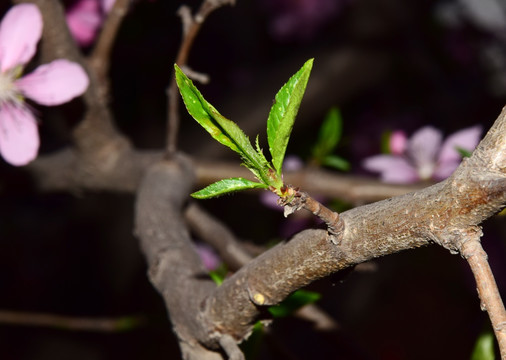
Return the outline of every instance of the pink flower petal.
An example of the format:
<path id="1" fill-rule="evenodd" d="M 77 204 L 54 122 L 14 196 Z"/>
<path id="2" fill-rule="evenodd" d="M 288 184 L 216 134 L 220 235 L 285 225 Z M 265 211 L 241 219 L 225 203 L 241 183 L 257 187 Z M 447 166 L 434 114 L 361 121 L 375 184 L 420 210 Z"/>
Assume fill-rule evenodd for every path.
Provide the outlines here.
<path id="1" fill-rule="evenodd" d="M 278 203 L 279 196 L 278 196 L 270 191 L 262 191 L 260 194 L 260 202 L 265 206 L 271 209 L 278 211 L 283 211 L 283 207 L 281 207 Z"/>
<path id="2" fill-rule="evenodd" d="M 406 151 L 407 143 L 407 138 L 406 134 L 402 131 L 398 130 L 393 132 L 392 133 L 389 140 L 389 144 L 390 152 L 395 155 L 401 155 Z"/>
<path id="3" fill-rule="evenodd" d="M 411 137 L 408 142 L 407 154 L 414 163 L 417 168 L 424 169 L 433 167 L 436 164 L 437 156 L 440 150 L 442 139 L 442 132 L 430 126 L 426 126 L 415 132 Z"/>
<path id="4" fill-rule="evenodd" d="M 37 155 L 39 144 L 39 139 L 37 123 L 31 112 L 25 108 L 16 107 L 8 104 L 0 107 L 0 153 L 7 162 L 13 165 L 18 166 L 25 165 L 34 159 Z"/>
<path id="5" fill-rule="evenodd" d="M 300 170 L 304 167 L 304 163 L 303 162 L 298 156 L 294 155 L 287 155 L 284 160 L 283 163 L 283 168 L 284 172 L 294 172 Z"/>
<path id="6" fill-rule="evenodd" d="M 14 83 L 24 95 L 40 104 L 49 106 L 62 104 L 69 101 L 74 98 L 83 94 L 88 87 L 89 81 L 87 74 L 79 64 L 64 59 L 60 59 L 47 64 L 39 66 L 35 71 L 23 77 Z"/>
<path id="7" fill-rule="evenodd" d="M 411 183 L 416 181 L 419 179 L 416 171 L 410 163 L 403 157 L 386 155 L 377 155 L 365 159 L 362 164 L 365 169 L 374 172 L 379 172 L 383 181 L 390 183 Z"/>
<path id="8" fill-rule="evenodd" d="M 42 33 L 42 16 L 37 6 L 33 4 L 21 4 L 12 7 L 6 14 L 0 24 L 0 71 L 4 72 L 18 65 L 24 65 L 32 58 L 36 51 L 36 47 Z"/>
<path id="9" fill-rule="evenodd" d="M 479 142 L 481 137 L 482 132 L 482 128 L 479 124 L 456 132 L 448 137 L 444 143 L 441 150 L 438 161 L 442 163 L 460 161 L 461 157 L 460 153 L 455 149 L 460 148 L 470 151 L 473 151 Z"/>
<path id="10" fill-rule="evenodd" d="M 221 260 L 212 247 L 206 244 L 202 243 L 196 243 L 196 249 L 198 254 L 206 269 L 210 271 L 217 269 L 221 263 Z"/>
<path id="11" fill-rule="evenodd" d="M 97 30 L 101 25 L 103 20 L 98 0 L 81 0 L 74 5 L 74 6 L 70 8 L 66 15 L 66 20 L 70 31 L 76 41 L 82 46 L 88 46 L 93 42 L 97 34 Z"/>
<path id="12" fill-rule="evenodd" d="M 456 169 L 459 165 L 461 161 L 458 159 L 459 160 L 451 161 L 446 161 L 444 162 L 439 164 L 435 170 L 432 176 L 433 179 L 439 181 L 443 180 L 450 176 Z"/>
<path id="13" fill-rule="evenodd" d="M 117 0 L 102 0 L 102 7 L 103 9 L 106 14 L 110 12 L 116 1 Z"/>

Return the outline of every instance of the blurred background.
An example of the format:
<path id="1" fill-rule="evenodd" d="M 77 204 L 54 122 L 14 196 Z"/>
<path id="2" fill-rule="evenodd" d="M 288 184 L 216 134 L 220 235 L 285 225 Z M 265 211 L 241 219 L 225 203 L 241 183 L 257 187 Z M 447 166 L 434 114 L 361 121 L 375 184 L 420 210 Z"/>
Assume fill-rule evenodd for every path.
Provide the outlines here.
<path id="1" fill-rule="evenodd" d="M 287 153 L 307 160 L 326 112 L 335 105 L 340 109 L 343 120 L 343 137 L 336 152 L 351 163 L 351 173 L 375 177 L 360 166 L 363 158 L 380 153 L 382 133 L 401 129 L 409 135 L 424 125 L 432 125 L 447 134 L 480 123 L 486 132 L 500 112 L 506 101 L 506 2 L 502 0 L 257 0 L 237 0 L 236 6 L 220 8 L 207 19 L 190 53 L 189 67 L 210 76 L 211 83 L 198 86 L 208 100 L 226 116 L 238 123 L 252 139 L 258 133 L 265 148 L 265 122 L 276 91 L 310 57 L 316 60 Z M 66 193 L 41 193 L 28 172 L 0 162 L 0 311 L 47 313 L 87 318 L 139 316 L 145 323 L 117 332 L 77 331 L 46 327 L 0 324 L 0 359 L 177 359 L 181 357 L 160 297 L 147 281 L 145 263 L 133 233 L 133 194 L 87 192 L 79 189 Z M 435 245 L 375 260 L 362 270 L 338 275 L 311 285 L 310 289 L 324 294 L 317 304 L 340 325 L 333 331 L 317 332 L 310 323 L 296 318 L 279 318 L 249 358 L 255 359 L 469 359 L 478 336 L 489 327 L 487 315 L 481 311 L 474 281 L 464 260 Z M 201 1 L 135 0 L 115 43 L 111 68 L 111 104 L 118 127 L 140 149 L 162 149 L 165 143 L 167 103 L 166 94 L 181 36 L 181 23 L 175 12 L 184 3 L 196 9 Z M 279 212 L 263 206 L 256 191 L 200 202 L 233 229 L 238 236 L 261 246 L 280 239 L 287 223 Z M 41 122 L 41 157 L 70 144 L 70 131 L 80 117 L 69 117 L 80 105 L 78 100 L 64 106 L 50 109 L 35 105 Z M 233 154 L 216 145 L 182 109 L 180 148 L 200 159 L 236 159 Z M 506 231 L 504 217 L 496 217 L 485 223 L 483 242 L 502 293 L 506 295 Z M 3 15 L 10 5 L 3 0 L 0 10 Z M 64 1 L 69 10 L 75 3 Z"/>

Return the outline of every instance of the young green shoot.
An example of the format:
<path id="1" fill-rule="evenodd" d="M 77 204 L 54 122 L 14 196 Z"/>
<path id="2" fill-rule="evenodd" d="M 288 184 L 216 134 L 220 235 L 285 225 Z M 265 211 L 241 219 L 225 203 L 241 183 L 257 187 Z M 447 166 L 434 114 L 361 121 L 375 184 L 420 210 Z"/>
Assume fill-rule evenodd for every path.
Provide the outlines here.
<path id="1" fill-rule="evenodd" d="M 277 93 L 267 120 L 267 136 L 271 161 L 267 160 L 259 144 L 257 135 L 254 147 L 249 139 L 236 123 L 224 117 L 207 101 L 189 78 L 175 64 L 175 71 L 176 81 L 188 112 L 214 139 L 239 154 L 244 166 L 248 168 L 254 175 L 257 181 L 240 178 L 223 179 L 191 194 L 194 198 L 205 199 L 243 190 L 258 188 L 268 189 L 280 197 L 279 204 L 285 207 L 285 216 L 299 209 L 305 208 L 321 218 L 329 225 L 329 233 L 334 236 L 342 229 L 342 225 L 337 214 L 332 212 L 306 194 L 291 186 L 284 184 L 282 173 L 282 166 L 288 143 L 297 113 L 305 91 L 314 60 L 310 59 L 299 69 Z"/>

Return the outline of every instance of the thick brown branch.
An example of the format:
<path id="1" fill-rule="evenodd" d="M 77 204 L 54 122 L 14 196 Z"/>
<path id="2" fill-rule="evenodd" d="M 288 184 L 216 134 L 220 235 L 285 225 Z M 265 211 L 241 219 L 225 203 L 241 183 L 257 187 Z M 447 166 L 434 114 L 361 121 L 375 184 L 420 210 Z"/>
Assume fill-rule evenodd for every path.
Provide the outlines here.
<path id="1" fill-rule="evenodd" d="M 150 280 L 164 298 L 175 332 L 180 340 L 182 351 L 185 359 L 195 359 L 220 358 L 211 352 L 205 350 L 200 343 L 207 341 L 207 345 L 217 347 L 217 338 L 211 340 L 207 332 L 206 319 L 199 317 L 202 300 L 211 293 L 216 286 L 209 278 L 206 271 L 193 247 L 187 230 L 181 217 L 181 208 L 190 191 L 193 176 L 189 162 L 180 158 L 178 162 L 162 162 L 151 167 L 141 183 L 137 199 L 135 213 L 135 229 L 148 263 Z"/>
<path id="2" fill-rule="evenodd" d="M 233 335 L 238 341 L 247 335 L 253 323 L 262 317 L 262 308 L 279 302 L 291 292 L 315 280 L 350 266 L 370 259 L 436 242 L 452 250 L 457 250 L 452 239 L 456 229 L 464 230 L 477 225 L 501 209 L 506 201 L 506 132 L 505 109 L 502 114 L 470 159 L 463 162 L 459 168 L 449 179 L 423 190 L 352 209 L 341 214 L 345 227 L 340 246 L 335 246 L 328 240 L 325 231 L 306 231 L 299 234 L 288 242 L 280 245 L 261 255 L 226 281 L 206 303 L 206 313 L 218 330 Z"/>

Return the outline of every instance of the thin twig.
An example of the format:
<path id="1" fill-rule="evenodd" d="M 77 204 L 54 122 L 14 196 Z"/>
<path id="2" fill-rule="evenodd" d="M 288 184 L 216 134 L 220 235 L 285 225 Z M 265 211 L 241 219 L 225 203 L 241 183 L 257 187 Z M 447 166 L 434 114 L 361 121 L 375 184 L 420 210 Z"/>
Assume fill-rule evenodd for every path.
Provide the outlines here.
<path id="1" fill-rule="evenodd" d="M 181 67 L 186 65 L 190 51 L 195 39 L 201 28 L 206 18 L 216 9 L 226 4 L 234 5 L 235 0 L 204 0 L 195 16 L 191 17 L 191 11 L 188 6 L 183 6 L 179 9 L 178 14 L 182 20 L 183 31 L 182 41 L 176 59 L 176 63 Z M 179 99 L 177 95 L 177 85 L 174 77 L 172 77 L 167 93 L 168 98 L 167 151 L 167 156 L 173 156 L 177 149 L 177 138 L 179 130 L 180 119 L 179 114 Z"/>
<path id="2" fill-rule="evenodd" d="M 193 202 L 185 209 L 184 216 L 191 230 L 199 237 L 214 248 L 222 260 L 228 265 L 231 270 L 236 270 L 250 261 L 253 257 L 244 249 L 231 231 L 222 223 L 195 203 Z"/>
<path id="3" fill-rule="evenodd" d="M 120 27 L 128 11 L 130 0 L 117 0 L 109 13 L 101 31 L 95 46 L 89 58 L 89 63 L 96 73 L 96 75 L 100 82 L 104 82 L 110 65 L 110 59 L 111 51 Z"/>
<path id="4" fill-rule="evenodd" d="M 227 334 L 225 334 L 220 338 L 219 342 L 222 348 L 228 356 L 228 360 L 243 360 L 245 359 L 244 355 L 233 337 Z"/>
<path id="5" fill-rule="evenodd" d="M 475 278 L 477 286 L 477 290 L 480 298 L 482 310 L 488 313 L 499 347 L 502 359 L 506 359 L 506 311 L 491 269 L 489 264 L 487 255 L 483 248 L 479 239 L 482 231 L 472 231 L 467 239 L 462 239 L 462 243 L 460 247 L 460 254 L 467 260 Z"/>
<path id="6" fill-rule="evenodd" d="M 130 330 L 142 325 L 146 322 L 145 318 L 138 316 L 127 316 L 116 318 L 98 318 L 78 317 L 66 316 L 44 313 L 21 312 L 15 311 L 0 311 L 0 324 L 44 327 L 56 328 L 68 330 L 79 331 L 110 332 L 114 332 Z"/>
<path id="7" fill-rule="evenodd" d="M 284 206 L 284 211 L 285 217 L 300 209 L 304 209 L 309 211 L 324 221 L 328 228 L 329 238 L 333 244 L 339 244 L 339 241 L 342 236 L 344 229 L 344 223 L 337 212 L 331 210 L 316 200 L 306 193 L 292 187 L 287 187 L 287 192 L 289 195 L 285 198 L 280 198 L 279 203 L 280 205 Z"/>

